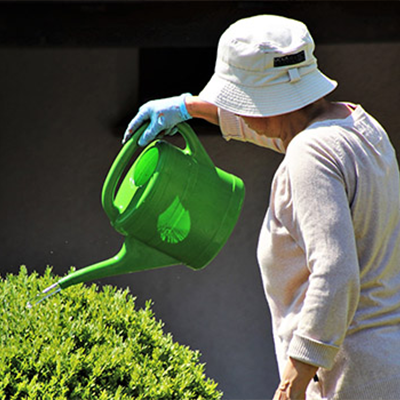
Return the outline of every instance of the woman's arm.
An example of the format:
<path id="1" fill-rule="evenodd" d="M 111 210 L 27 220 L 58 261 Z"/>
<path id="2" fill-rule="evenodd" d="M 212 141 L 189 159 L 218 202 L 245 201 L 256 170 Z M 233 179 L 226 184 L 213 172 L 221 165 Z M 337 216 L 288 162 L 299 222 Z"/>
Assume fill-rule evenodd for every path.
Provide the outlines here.
<path id="1" fill-rule="evenodd" d="M 197 96 L 187 96 L 185 99 L 185 104 L 188 111 L 190 115 L 194 118 L 200 118 L 205 120 L 215 125 L 219 125 L 218 109 L 217 106 L 202 100 Z"/>
<path id="2" fill-rule="evenodd" d="M 300 134 L 293 139 L 288 148 L 283 169 L 285 180 L 283 184 L 287 190 L 283 195 L 291 199 L 293 206 L 288 212 L 279 214 L 281 219 L 304 253 L 309 274 L 306 290 L 294 332 L 289 332 L 292 336 L 286 354 L 290 358 L 282 374 L 281 390 L 278 389 L 274 400 L 304 399 L 306 389 L 317 368 L 331 369 L 357 308 L 360 295 L 360 273 L 354 229 L 347 189 L 355 184 L 346 178 L 347 170 L 351 170 L 353 161 L 340 156 L 345 153 L 340 146 L 340 134 L 335 127 L 324 127 L 317 130 L 311 130 Z"/>

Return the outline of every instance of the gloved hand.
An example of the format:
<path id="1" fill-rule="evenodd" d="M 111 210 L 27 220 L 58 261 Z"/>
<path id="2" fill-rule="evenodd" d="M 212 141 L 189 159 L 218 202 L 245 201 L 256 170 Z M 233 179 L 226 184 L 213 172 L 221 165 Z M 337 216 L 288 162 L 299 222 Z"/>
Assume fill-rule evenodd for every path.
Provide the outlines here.
<path id="1" fill-rule="evenodd" d="M 185 98 L 192 95 L 189 93 L 181 94 L 183 95 L 163 99 L 150 101 L 141 106 L 138 113 L 129 124 L 125 132 L 122 143 L 125 144 L 130 138 L 145 121 L 150 120 L 149 125 L 139 139 L 138 144 L 143 147 L 152 141 L 163 131 L 167 135 L 172 135 L 177 132 L 176 125 L 184 121 L 191 119 L 192 117 L 188 112 L 185 103 Z"/>

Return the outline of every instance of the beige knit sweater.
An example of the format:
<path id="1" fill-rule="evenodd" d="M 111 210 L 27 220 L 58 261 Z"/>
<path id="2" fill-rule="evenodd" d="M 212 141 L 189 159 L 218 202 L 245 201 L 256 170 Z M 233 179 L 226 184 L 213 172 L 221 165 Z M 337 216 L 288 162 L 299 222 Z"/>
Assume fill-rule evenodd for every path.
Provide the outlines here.
<path id="1" fill-rule="evenodd" d="M 274 177 L 269 206 L 260 234 L 258 256 L 265 291 L 271 313 L 278 366 L 282 370 L 289 356 L 320 367 L 318 371 L 319 382 L 310 382 L 306 399 L 341 399 L 351 400 L 371 399 L 400 400 L 400 216 L 399 171 L 394 150 L 383 128 L 358 105 L 347 119 L 317 122 L 296 136 L 289 145 L 285 156 Z M 220 109 L 220 126 L 224 135 L 243 140 L 250 132 L 239 118 Z M 268 144 L 278 150 L 280 145 L 272 141 Z"/>

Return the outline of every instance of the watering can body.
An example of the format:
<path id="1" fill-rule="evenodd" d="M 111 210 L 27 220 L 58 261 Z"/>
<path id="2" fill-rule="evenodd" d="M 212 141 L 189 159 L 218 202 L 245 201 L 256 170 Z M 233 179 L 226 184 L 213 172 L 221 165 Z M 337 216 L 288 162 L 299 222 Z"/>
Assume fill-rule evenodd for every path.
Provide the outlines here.
<path id="1" fill-rule="evenodd" d="M 114 229 L 124 236 L 124 244 L 117 255 L 109 259 L 73 272 L 60 280 L 57 284 L 63 289 L 74 284 L 110 276 L 173 265 L 184 264 L 194 269 L 201 269 L 211 262 L 227 241 L 238 219 L 244 199 L 244 185 L 241 179 L 231 174 L 216 168 L 195 134 L 187 123 L 178 124 L 178 130 L 186 142 L 186 148 L 181 149 L 164 140 L 157 140 L 145 148 L 130 167 L 132 157 L 138 148 L 137 141 L 146 127 L 141 127 L 121 150 L 114 162 L 104 183 L 102 194 L 102 205 Z"/>

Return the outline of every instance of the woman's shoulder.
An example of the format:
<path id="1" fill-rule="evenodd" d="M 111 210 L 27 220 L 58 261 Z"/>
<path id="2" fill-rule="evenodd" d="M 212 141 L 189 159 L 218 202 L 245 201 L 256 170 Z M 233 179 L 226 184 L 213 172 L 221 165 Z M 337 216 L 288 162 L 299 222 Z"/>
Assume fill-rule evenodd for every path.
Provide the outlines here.
<path id="1" fill-rule="evenodd" d="M 344 135 L 340 126 L 333 124 L 325 124 L 321 125 L 317 125 L 307 128 L 296 135 L 289 144 L 286 153 L 288 157 L 299 154 L 318 154 L 318 153 L 327 155 L 330 154 L 336 154 L 338 145 L 340 148 L 340 141 L 343 140 Z"/>

